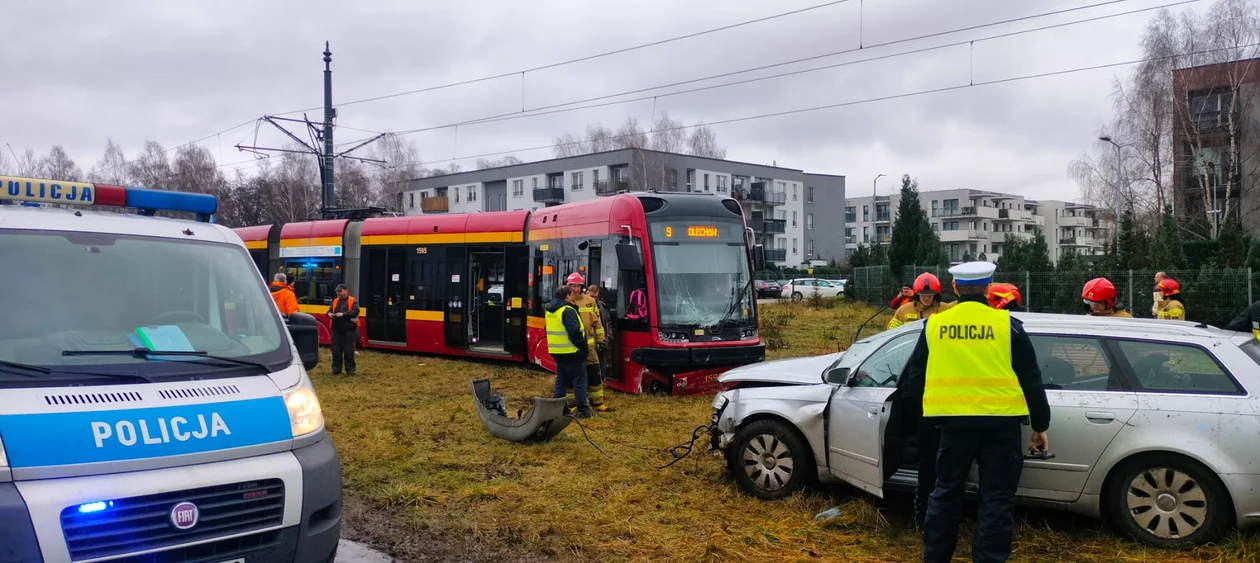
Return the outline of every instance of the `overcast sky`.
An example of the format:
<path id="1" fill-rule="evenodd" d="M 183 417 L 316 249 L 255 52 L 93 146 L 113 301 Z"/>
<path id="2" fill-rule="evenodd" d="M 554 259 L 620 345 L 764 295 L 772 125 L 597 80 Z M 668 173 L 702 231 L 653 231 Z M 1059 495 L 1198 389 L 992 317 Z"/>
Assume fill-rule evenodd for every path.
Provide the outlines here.
<path id="1" fill-rule="evenodd" d="M 817 5 L 826 0 L 699 0 L 438 2 L 401 0 L 365 2 L 220 0 L 214 2 L 9 0 L 0 8 L 7 48 L 0 50 L 0 139 L 19 152 L 62 144 L 86 173 L 112 137 L 132 158 L 146 139 L 171 147 L 271 114 L 322 106 L 323 41 L 332 41 L 335 104 L 531 68 Z M 889 194 L 903 172 L 919 178 L 921 189 L 979 188 L 1049 199 L 1076 199 L 1080 189 L 1065 175 L 1069 162 L 1092 144 L 1110 112 L 1111 83 L 1133 67 L 1118 67 L 713 126 L 729 158 L 847 176 L 849 196 L 869 195 L 873 177 L 883 172 L 878 193 Z M 855 48 L 1097 3 L 1106 0 L 950 0 L 851 0 L 839 4 L 703 36 L 477 84 L 340 107 L 338 125 L 376 131 L 418 129 L 533 108 Z M 662 110 L 686 122 L 712 122 L 1137 59 L 1139 35 L 1153 11 L 993 40 L 886 59 L 772 80 L 586 110 L 410 134 L 426 163 L 508 150 L 525 161 L 551 158 L 551 150 L 518 150 L 548 145 L 553 136 L 598 122 L 614 128 L 630 115 L 645 123 Z M 1166 4 L 1174 0 L 1129 0 L 1086 10 L 881 47 L 699 84 L 712 84 L 862 59 Z M 204 141 L 222 164 L 250 160 L 232 146 L 255 140 L 253 123 Z M 259 144 L 281 144 L 280 134 L 262 128 Z M 338 143 L 371 134 L 339 128 Z M 1205 10 L 1209 2 L 1197 2 L 1188 9 Z M 321 108 L 308 115 L 322 120 Z"/>

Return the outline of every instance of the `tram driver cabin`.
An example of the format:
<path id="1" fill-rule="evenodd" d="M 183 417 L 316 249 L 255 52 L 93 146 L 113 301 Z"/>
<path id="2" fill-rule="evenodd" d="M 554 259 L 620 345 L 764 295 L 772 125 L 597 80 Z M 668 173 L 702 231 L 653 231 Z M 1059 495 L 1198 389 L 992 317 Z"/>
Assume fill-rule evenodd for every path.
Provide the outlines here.
<path id="1" fill-rule="evenodd" d="M 597 284 L 612 318 L 607 323 L 611 340 L 604 367 L 609 386 L 625 392 L 662 391 L 677 394 L 709 393 L 719 388 L 717 376 L 728 369 L 764 360 L 764 345 L 760 342 L 752 273 L 762 262 L 761 247 L 748 244 L 751 236 L 737 200 L 712 195 L 632 193 L 527 211 L 330 220 L 237 228 L 265 280 L 283 271 L 294 287 L 301 311 L 317 315 L 323 323 L 337 283 L 346 283 L 361 305 L 360 341 L 364 347 L 529 362 L 554 370 L 554 360 L 547 354 L 542 307 L 568 274 L 579 271 L 589 284 Z M 321 330 L 321 342 L 327 342 L 326 324 Z"/>

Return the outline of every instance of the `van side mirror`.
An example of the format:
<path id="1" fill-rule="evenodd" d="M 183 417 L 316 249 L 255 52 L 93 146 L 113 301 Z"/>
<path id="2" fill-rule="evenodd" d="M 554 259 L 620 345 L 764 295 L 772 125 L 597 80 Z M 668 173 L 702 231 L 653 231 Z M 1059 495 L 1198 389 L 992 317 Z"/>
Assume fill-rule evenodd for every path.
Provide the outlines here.
<path id="1" fill-rule="evenodd" d="M 842 385 L 847 384 L 850 378 L 849 375 L 851 369 L 847 368 L 836 368 L 828 370 L 825 374 L 824 381 L 827 383 Z"/>
<path id="2" fill-rule="evenodd" d="M 313 315 L 297 312 L 291 314 L 287 322 L 289 332 L 301 359 L 304 367 L 308 372 L 318 366 L 319 360 L 319 343 L 318 322 Z"/>
<path id="3" fill-rule="evenodd" d="M 760 272 L 765 270 L 765 260 L 764 245 L 760 244 L 753 245 L 753 257 L 754 271 Z"/>
<path id="4" fill-rule="evenodd" d="M 638 247 L 634 245 L 626 243 L 619 243 L 615 246 L 619 269 L 626 271 L 642 271 L 644 268 L 643 257 Z"/>

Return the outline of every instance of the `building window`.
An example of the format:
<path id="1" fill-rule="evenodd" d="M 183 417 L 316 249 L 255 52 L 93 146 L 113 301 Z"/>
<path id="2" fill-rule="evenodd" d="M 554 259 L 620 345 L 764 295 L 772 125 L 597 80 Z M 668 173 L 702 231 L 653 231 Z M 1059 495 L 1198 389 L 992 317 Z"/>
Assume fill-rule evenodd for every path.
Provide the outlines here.
<path id="1" fill-rule="evenodd" d="M 806 216 L 806 221 L 805 221 L 807 229 L 813 229 L 813 213 L 807 213 Z"/>
<path id="2" fill-rule="evenodd" d="M 931 217 L 936 218 L 938 215 L 938 200 L 931 200 Z"/>
<path id="3" fill-rule="evenodd" d="M 798 216 L 798 212 L 796 211 L 792 211 L 792 224 L 791 222 L 792 227 L 797 227 L 798 222 L 797 220 Z"/>
<path id="4" fill-rule="evenodd" d="M 476 186 L 467 186 L 468 195 L 467 200 L 469 202 L 476 201 L 476 197 L 477 195 L 476 190 Z"/>
<path id="5" fill-rule="evenodd" d="M 706 192 L 710 191 L 710 174 L 706 173 L 703 176 L 703 188 Z"/>
<path id="6" fill-rule="evenodd" d="M 807 255 L 814 256 L 814 239 L 808 239 L 807 242 L 807 249 L 806 247 Z"/>
<path id="7" fill-rule="evenodd" d="M 597 185 L 600 180 L 600 171 L 599 169 L 596 169 L 592 170 L 592 175 L 593 183 Z"/>
<path id="8" fill-rule="evenodd" d="M 454 203 L 459 203 L 460 201 L 460 192 L 457 188 L 453 188 L 454 199 Z"/>
<path id="9" fill-rule="evenodd" d="M 792 248 L 792 254 L 797 256 L 798 252 L 797 238 L 793 237 L 791 240 Z"/>
<path id="10" fill-rule="evenodd" d="M 869 205 L 865 205 L 861 208 L 863 209 L 862 218 L 862 222 L 869 222 L 870 220 L 869 209 Z"/>
<path id="11" fill-rule="evenodd" d="M 539 179 L 538 177 L 534 177 L 533 179 L 532 177 L 532 189 L 537 190 L 539 186 Z"/>
<path id="12" fill-rule="evenodd" d="M 414 192 L 410 193 L 409 194 L 409 208 L 414 208 L 415 206 L 415 196 Z"/>
<path id="13" fill-rule="evenodd" d="M 797 202 L 798 198 L 798 187 L 799 187 L 796 183 L 792 183 L 792 200 Z"/>
<path id="14" fill-rule="evenodd" d="M 686 176 L 686 191 L 690 192 L 694 183 L 695 169 L 688 169 Z"/>
<path id="15" fill-rule="evenodd" d="M 677 191 L 678 177 L 676 168 L 665 168 L 665 181 L 667 188 L 671 191 Z"/>
<path id="16" fill-rule="evenodd" d="M 513 197 L 523 197 L 523 180 L 517 179 L 519 180 L 513 180 Z"/>
<path id="17" fill-rule="evenodd" d="M 583 189 L 584 172 L 572 172 L 571 175 L 571 191 L 579 191 Z"/>
<path id="18" fill-rule="evenodd" d="M 865 243 L 869 243 L 870 241 L 869 231 L 869 227 L 864 225 L 863 230 L 863 242 Z"/>
<path id="19" fill-rule="evenodd" d="M 845 214 L 844 218 L 845 222 L 849 223 L 856 222 L 856 218 L 855 207 L 851 206 L 847 206 L 845 209 Z"/>
<path id="20" fill-rule="evenodd" d="M 717 176 L 717 182 L 718 192 L 725 193 L 727 190 L 727 176 Z"/>
<path id="21" fill-rule="evenodd" d="M 812 204 L 814 201 L 814 187 L 810 186 L 811 187 L 807 187 L 806 198 L 806 203 Z"/>
<path id="22" fill-rule="evenodd" d="M 1212 128 L 1219 127 L 1226 121 L 1223 114 L 1227 112 L 1232 102 L 1232 92 L 1226 91 L 1203 91 L 1192 93 L 1188 96 L 1189 109 L 1194 125 L 1200 128 Z"/>

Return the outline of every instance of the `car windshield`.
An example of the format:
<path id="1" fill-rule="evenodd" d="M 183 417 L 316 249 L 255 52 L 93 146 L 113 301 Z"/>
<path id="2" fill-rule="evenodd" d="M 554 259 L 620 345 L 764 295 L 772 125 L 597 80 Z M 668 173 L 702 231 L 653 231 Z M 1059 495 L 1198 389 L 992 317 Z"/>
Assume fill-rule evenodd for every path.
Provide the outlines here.
<path id="1" fill-rule="evenodd" d="M 711 222 L 701 228 L 687 223 L 673 223 L 653 226 L 653 257 L 659 307 L 659 323 L 663 326 L 716 326 L 724 321 L 739 323 L 751 322 L 753 318 L 752 282 L 741 224 L 718 223 L 715 227 Z"/>
<path id="2" fill-rule="evenodd" d="M 80 232 L 6 231 L 0 238 L 0 279 L 10 296 L 5 306 L 9 321 L 0 325 L 0 379 L 11 379 L 11 372 L 34 366 L 48 369 L 25 370 L 30 377 L 68 372 L 121 371 L 141 375 L 240 369 L 247 362 L 215 361 L 189 356 L 178 358 L 126 354 L 119 351 L 142 349 L 194 352 L 212 356 L 272 364 L 290 358 L 290 347 L 283 335 L 283 325 L 249 255 L 240 246 L 186 240 Z"/>
<path id="3" fill-rule="evenodd" d="M 852 345 L 824 371 L 824 374 L 832 370 L 844 368 L 854 369 L 874 351 L 886 341 L 886 335 L 880 334 L 857 342 Z"/>

